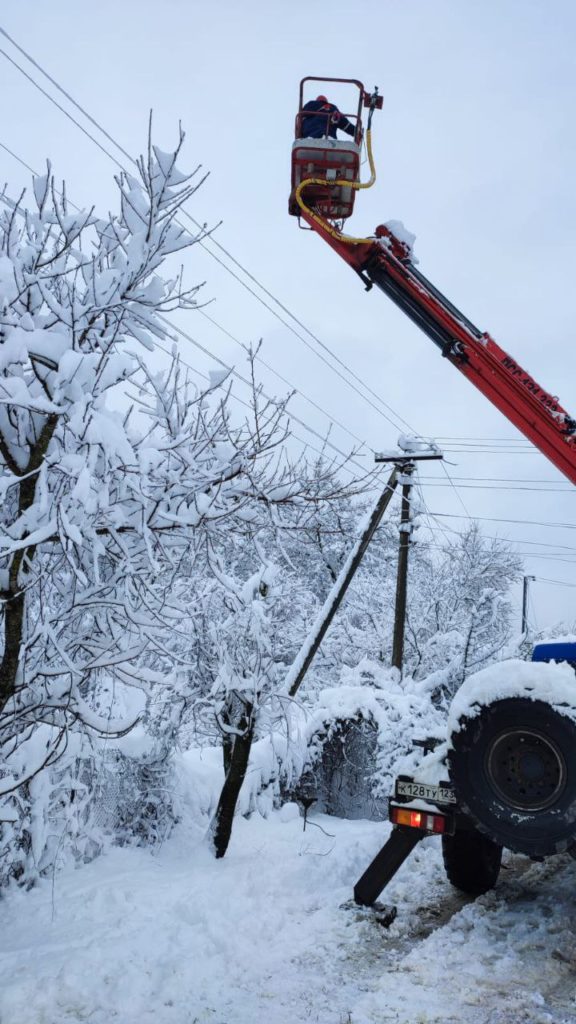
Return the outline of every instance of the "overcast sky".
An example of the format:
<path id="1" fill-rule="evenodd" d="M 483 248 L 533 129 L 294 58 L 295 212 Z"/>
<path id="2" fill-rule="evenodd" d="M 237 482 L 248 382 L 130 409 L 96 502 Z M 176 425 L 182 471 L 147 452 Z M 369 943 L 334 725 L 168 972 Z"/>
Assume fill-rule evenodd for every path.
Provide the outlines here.
<path id="1" fill-rule="evenodd" d="M 447 452 L 449 480 L 439 467 L 423 472 L 425 500 L 430 511 L 462 517 L 431 519 L 439 544 L 444 530 L 464 527 L 467 515 L 480 518 L 486 534 L 512 539 L 525 557 L 526 572 L 538 577 L 531 590 L 531 620 L 540 629 L 560 618 L 576 621 L 576 502 L 574 489 L 458 372 L 441 359 L 435 346 L 376 289 L 368 294 L 352 271 L 315 235 L 298 230 L 296 220 L 287 216 L 291 147 L 300 79 L 308 74 L 358 78 L 384 93 L 384 107 L 373 123 L 377 186 L 362 195 L 348 227 L 354 234 L 370 233 L 382 220 L 399 219 L 415 234 L 420 269 L 478 326 L 486 331 L 576 416 L 574 290 L 576 215 L 574 110 L 576 105 L 576 6 L 572 0 L 371 0 L 275 3 L 124 0 L 29 2 L 5 5 L 0 23 L 131 155 L 144 149 L 149 109 L 154 109 L 156 143 L 169 150 L 180 119 L 188 135 L 181 169 L 202 165 L 211 175 L 188 209 L 199 222 L 224 222 L 214 237 L 302 323 L 301 328 L 215 247 L 211 249 L 315 349 L 312 331 L 394 411 L 357 394 L 221 265 L 197 245 L 185 260 L 189 283 L 203 280 L 214 324 L 196 312 L 181 321 L 189 333 L 221 359 L 243 370 L 243 351 L 225 332 L 244 343 L 263 340 L 262 358 L 300 392 L 291 405 L 295 414 L 321 434 L 334 416 L 331 441 L 348 451 L 359 437 L 367 446 L 358 461 L 370 466 L 372 449 L 392 448 L 406 424 L 423 435 L 440 438 Z M 2 56 L 2 143 L 35 169 L 49 156 L 75 203 L 114 206 L 114 163 Z M 0 46 L 79 120 L 118 160 L 126 161 L 4 38 Z M 0 149 L 1 175 L 14 196 L 30 177 L 19 162 Z M 203 373 L 212 363 L 189 342 L 183 356 Z M 290 388 L 262 366 L 265 389 L 279 395 Z"/>

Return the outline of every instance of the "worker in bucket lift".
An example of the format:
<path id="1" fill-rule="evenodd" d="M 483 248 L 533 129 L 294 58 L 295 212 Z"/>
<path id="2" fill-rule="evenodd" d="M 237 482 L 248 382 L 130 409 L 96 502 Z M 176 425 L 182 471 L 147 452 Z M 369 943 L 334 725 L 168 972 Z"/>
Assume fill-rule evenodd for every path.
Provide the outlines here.
<path id="1" fill-rule="evenodd" d="M 318 138 L 328 137 L 335 140 L 337 128 L 355 138 L 356 130 L 353 124 L 340 112 L 336 106 L 328 101 L 326 96 L 320 95 L 314 100 L 308 101 L 302 108 L 303 113 L 300 130 L 302 138 Z"/>

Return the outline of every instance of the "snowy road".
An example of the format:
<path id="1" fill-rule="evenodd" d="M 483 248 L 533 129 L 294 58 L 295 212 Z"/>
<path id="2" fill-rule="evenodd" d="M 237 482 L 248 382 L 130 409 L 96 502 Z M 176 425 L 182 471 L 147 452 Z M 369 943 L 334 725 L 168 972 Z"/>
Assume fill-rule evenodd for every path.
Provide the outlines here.
<path id="1" fill-rule="evenodd" d="M 331 837 L 311 825 L 302 833 L 302 822 L 287 813 L 239 821 L 228 856 L 216 863 L 190 828 L 181 828 L 155 857 L 142 850 L 115 850 L 84 868 L 67 871 L 30 893 L 14 892 L 4 901 L 0 975 L 0 1024 L 68 1024 L 74 1022 L 133 1024 L 369 1024 L 390 1021 L 402 1024 L 465 1022 L 476 1024 L 572 1024 L 576 1021 L 576 864 L 559 858 L 538 866 L 513 857 L 497 890 L 473 903 L 455 894 L 442 877 L 438 845 L 432 840 L 418 849 L 387 892 L 387 899 L 398 904 L 398 918 L 387 932 L 366 911 L 340 909 L 353 884 L 381 842 L 387 826 L 322 817 L 314 819 Z"/>

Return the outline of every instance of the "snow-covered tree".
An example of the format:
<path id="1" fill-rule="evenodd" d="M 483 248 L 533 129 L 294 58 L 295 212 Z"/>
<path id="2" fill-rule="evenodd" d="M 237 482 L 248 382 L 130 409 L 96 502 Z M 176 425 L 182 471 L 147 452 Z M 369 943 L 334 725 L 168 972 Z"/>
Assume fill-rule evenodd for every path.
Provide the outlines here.
<path id="1" fill-rule="evenodd" d="M 407 618 L 407 641 L 410 669 L 418 679 L 429 678 L 431 687 L 435 678 L 439 691 L 450 697 L 467 675 L 497 658 L 510 639 L 512 614 L 510 587 L 521 577 L 521 560 L 504 540 L 484 538 L 478 523 L 474 523 L 451 543 L 444 545 L 440 558 L 426 556 L 415 584 Z"/>
<path id="2" fill-rule="evenodd" d="M 285 677 L 319 604 L 308 574 L 299 569 L 299 559 L 293 560 L 296 532 L 301 541 L 306 536 L 324 569 L 324 556 L 317 540 L 321 522 L 327 521 L 326 537 L 331 537 L 330 523 L 334 504 L 346 503 L 355 485 L 345 488 L 339 481 L 335 466 L 327 462 L 307 468 L 302 464 L 291 486 L 284 485 L 269 492 L 277 497 L 264 516 L 256 514 L 246 521 L 244 534 L 239 528 L 226 538 L 221 537 L 217 546 L 210 537 L 206 547 L 211 579 L 203 604 L 201 647 L 203 657 L 192 707 L 195 715 L 205 717 L 208 710 L 222 738 L 225 780 L 211 830 L 211 838 L 217 856 L 223 856 L 229 843 L 236 804 L 245 776 L 253 741 L 275 727 L 285 714 L 288 699 L 284 691 Z M 301 481 L 295 492 L 295 480 Z"/>
<path id="3" fill-rule="evenodd" d="M 78 733 L 121 736 L 143 714 L 148 730 L 165 750 L 177 731 L 183 709 L 206 703 L 207 684 L 223 678 L 223 665 L 239 665 L 233 649 L 261 651 L 265 630 L 255 602 L 237 603 L 231 614 L 229 589 L 219 568 L 232 550 L 239 564 L 229 575 L 246 580 L 261 572 L 262 554 L 277 536 L 287 509 L 305 521 L 307 512 L 344 491 L 334 464 L 321 471 L 287 455 L 286 400 L 267 400 L 256 382 L 250 353 L 253 387 L 247 415 L 231 415 L 228 385 L 220 379 L 202 393 L 191 385 L 177 356 L 164 372 L 154 352 L 155 342 L 168 336 L 167 312 L 195 307 L 199 288 L 185 289 L 179 269 L 163 278 L 177 253 L 199 240 L 177 223 L 177 212 L 200 184 L 177 169 L 183 135 L 170 155 L 151 145 L 138 163 L 139 177 L 118 176 L 119 212 L 101 220 L 92 211 L 79 213 L 56 187 L 51 172 L 33 182 L 34 206 L 28 209 L 23 195 L 0 215 L 0 489 L 4 500 L 0 518 L 0 743 L 4 763 L 0 794 L 9 794 L 4 823 L 25 817 L 20 806 L 31 800 L 44 770 L 59 760 L 58 800 L 67 787 L 60 759 Z M 272 689 L 273 663 L 254 653 L 255 709 Z M 211 601 L 217 603 L 225 625 L 220 636 L 210 623 L 208 652 L 189 643 L 202 635 L 201 621 Z M 227 685 L 215 687 L 211 711 L 221 703 L 234 711 L 243 692 L 234 669 Z M 139 701 L 115 700 L 129 712 L 118 716 L 108 700 L 118 689 L 143 691 Z M 33 834 L 13 841 L 40 847 L 38 821 Z M 80 792 L 78 778 L 68 788 Z"/>
<path id="4" fill-rule="evenodd" d="M 504 541 L 485 539 L 477 523 L 457 535 L 438 552 L 434 544 L 418 537 L 410 552 L 404 659 L 404 675 L 421 680 L 439 672 L 443 673 L 441 688 L 449 696 L 469 672 L 497 657 L 510 639 L 512 615 L 510 589 L 521 573 L 521 561 Z M 326 679 L 337 665 L 355 666 L 365 657 L 384 666 L 390 665 L 393 635 L 398 539 L 393 521 L 388 520 L 379 529 L 354 580 L 340 615 L 326 639 L 324 655 L 327 664 L 320 671 Z"/>
<path id="5" fill-rule="evenodd" d="M 175 308 L 195 306 L 198 287 L 184 290 L 180 275 L 166 281 L 157 274 L 166 258 L 197 241 L 176 222 L 176 214 L 198 185 L 177 170 L 176 163 L 183 140 L 182 133 L 175 153 L 165 154 L 150 143 L 146 158 L 139 159 L 139 180 L 123 174 L 117 178 L 121 211 L 103 220 L 72 208 L 64 191 L 58 193 L 51 172 L 33 182 L 35 208 L 26 208 L 23 196 L 0 216 L 0 486 L 3 497 L 0 526 L 2 625 L 3 635 L 0 680 L 1 739 L 9 756 L 25 743 L 40 721 L 51 729 L 45 751 L 15 766 L 14 785 L 55 758 L 67 743 L 68 729 L 76 722 L 111 731 L 131 724 L 101 721 L 84 699 L 90 674 L 112 666 L 128 671 L 147 642 L 148 618 L 142 618 L 142 581 L 153 567 L 167 530 L 172 531 L 181 489 L 166 490 L 157 465 L 176 460 L 147 442 L 132 410 L 122 413 L 119 392 L 131 379 L 149 391 L 154 379 L 142 355 L 167 333 L 163 315 Z"/>

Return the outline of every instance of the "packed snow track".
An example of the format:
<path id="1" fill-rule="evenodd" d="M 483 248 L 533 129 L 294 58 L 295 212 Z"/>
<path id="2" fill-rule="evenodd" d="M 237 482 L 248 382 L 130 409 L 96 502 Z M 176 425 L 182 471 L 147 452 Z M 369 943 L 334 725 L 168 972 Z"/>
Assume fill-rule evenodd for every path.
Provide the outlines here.
<path id="1" fill-rule="evenodd" d="M 560 856 L 538 865 L 520 857 L 509 857 L 498 889 L 473 902 L 455 893 L 444 879 L 438 843 L 427 839 L 403 867 L 387 891 L 386 899 L 398 905 L 398 919 L 385 931 L 368 910 L 341 908 L 350 897 L 352 884 L 384 839 L 388 825 L 316 816 L 304 832 L 294 804 L 266 819 L 238 820 L 228 857 L 216 862 L 203 843 L 199 829 L 183 825 L 155 856 L 140 849 L 115 849 L 87 866 L 64 872 L 29 892 L 15 890 L 3 901 L 0 1024 L 65 1024 L 87 1020 L 91 1024 L 304 1024 L 459 1023 L 498 1024 L 573 1024 L 576 1020 L 576 864 Z"/>

